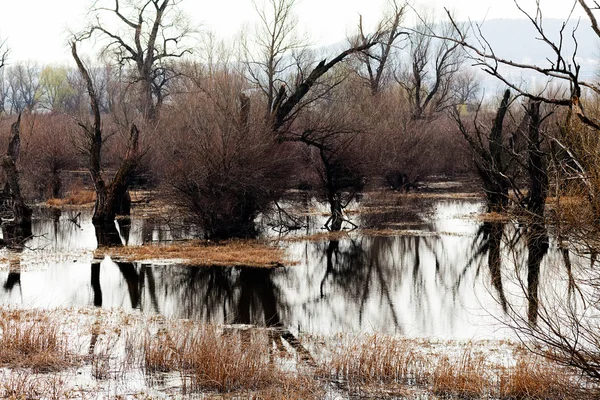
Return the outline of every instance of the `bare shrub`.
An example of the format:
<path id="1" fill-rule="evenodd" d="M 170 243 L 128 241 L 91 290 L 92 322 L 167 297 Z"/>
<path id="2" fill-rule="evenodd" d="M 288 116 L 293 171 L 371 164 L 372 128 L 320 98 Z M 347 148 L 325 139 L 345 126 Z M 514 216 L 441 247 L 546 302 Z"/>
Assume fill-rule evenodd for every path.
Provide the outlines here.
<path id="1" fill-rule="evenodd" d="M 246 88 L 242 76 L 227 68 L 216 66 L 213 72 L 195 71 L 194 81 L 197 85 L 197 89 L 176 97 L 172 109 L 165 106 L 162 131 L 166 132 L 163 158 L 168 176 L 168 183 L 174 191 L 174 200 L 180 205 L 187 209 L 204 230 L 204 236 L 212 238 L 247 237 L 256 235 L 254 220 L 286 187 L 286 177 L 289 173 L 291 157 L 266 127 L 262 113 L 254 110 L 254 101 L 242 93 Z"/>

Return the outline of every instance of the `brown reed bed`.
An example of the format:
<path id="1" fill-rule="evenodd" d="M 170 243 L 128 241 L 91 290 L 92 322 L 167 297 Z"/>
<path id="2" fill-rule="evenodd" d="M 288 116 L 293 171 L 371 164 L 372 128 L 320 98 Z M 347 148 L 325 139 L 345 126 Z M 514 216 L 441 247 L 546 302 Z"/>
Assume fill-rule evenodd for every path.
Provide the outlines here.
<path id="1" fill-rule="evenodd" d="M 60 321 L 40 314 L 34 314 L 26 318 L 13 313 L 16 318 L 5 317 L 0 319 L 0 366 L 14 368 L 30 368 L 36 372 L 59 371 L 73 365 L 76 361 L 76 356 L 70 353 L 66 337 L 61 333 Z"/>
<path id="2" fill-rule="evenodd" d="M 184 264 L 196 266 L 243 266 L 272 268 L 295 263 L 287 257 L 283 248 L 264 242 L 256 240 L 238 240 L 216 243 L 196 240 L 170 244 L 157 244 L 138 246 L 131 246 L 101 249 L 104 254 L 130 261 L 137 261 L 163 259 L 177 259 Z"/>

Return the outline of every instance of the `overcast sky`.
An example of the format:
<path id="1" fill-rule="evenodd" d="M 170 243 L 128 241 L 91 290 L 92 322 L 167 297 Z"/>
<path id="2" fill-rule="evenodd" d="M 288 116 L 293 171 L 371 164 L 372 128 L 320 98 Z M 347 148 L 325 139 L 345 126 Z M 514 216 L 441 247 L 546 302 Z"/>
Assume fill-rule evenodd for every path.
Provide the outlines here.
<path id="1" fill-rule="evenodd" d="M 90 5 L 90 0 L 0 0 L 0 38 L 6 39 L 11 50 L 10 61 L 27 60 L 35 60 L 45 63 L 70 63 L 69 53 L 65 45 L 68 30 L 77 31 L 84 26 L 86 8 Z M 302 30 L 308 32 L 313 43 L 328 44 L 341 40 L 355 28 L 359 14 L 363 16 L 366 25 L 374 24 L 383 10 L 386 0 L 299 0 L 296 13 Z M 220 37 L 232 37 L 243 26 L 253 26 L 255 15 L 251 0 L 185 0 L 182 5 L 192 21 L 203 28 L 212 30 Z M 468 19 L 477 20 L 497 18 L 518 18 L 522 16 L 515 6 L 514 0 L 413 0 L 412 4 L 418 9 L 425 8 L 434 10 L 441 15 L 444 7 L 453 10 L 459 19 Z M 569 0 L 541 0 L 545 18 L 565 18 L 573 3 Z M 534 5 L 536 0 L 520 0 L 523 7 L 531 9 Z M 576 15 L 584 15 L 580 10 Z"/>

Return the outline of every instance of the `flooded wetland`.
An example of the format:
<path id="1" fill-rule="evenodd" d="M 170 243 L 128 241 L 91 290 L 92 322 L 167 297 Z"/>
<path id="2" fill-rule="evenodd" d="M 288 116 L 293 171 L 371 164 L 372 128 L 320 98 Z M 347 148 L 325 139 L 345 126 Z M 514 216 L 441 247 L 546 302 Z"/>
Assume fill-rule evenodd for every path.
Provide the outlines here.
<path id="1" fill-rule="evenodd" d="M 310 198 L 285 204 L 303 221 L 291 230 L 274 223 L 274 216 L 262 217 L 260 239 L 218 243 L 196 240 L 199 228 L 145 215 L 135 210 L 130 220 L 118 220 L 112 245 L 101 247 L 87 208 L 41 208 L 33 213 L 32 236 L 20 245 L 2 249 L 0 269 L 0 299 L 4 334 L 0 339 L 0 348 L 19 345 L 3 342 L 12 328 L 16 341 L 34 341 L 49 334 L 58 354 L 48 356 L 51 361 L 25 360 L 24 369 L 14 369 L 16 360 L 0 360 L 5 393 L 10 394 L 10 386 L 30 387 L 44 397 L 52 397 L 49 387 L 66 397 L 190 397 L 231 396 L 272 398 L 342 398 L 358 396 L 425 398 L 471 395 L 504 398 L 510 390 L 511 374 L 521 373 L 533 380 L 555 367 L 525 351 L 521 341 L 519 319 L 536 321 L 540 301 L 553 302 L 557 283 L 566 276 L 565 252 L 554 238 L 546 236 L 543 253 L 532 251 L 525 224 L 486 213 L 484 201 L 474 194 L 423 192 L 404 194 L 388 192 L 367 193 L 349 207 L 350 218 L 362 228 L 333 233 L 322 230 L 325 219 L 319 203 Z M 576 376 L 569 372 L 558 382 L 548 380 L 544 389 L 561 393 Z M 573 269 L 579 260 L 571 254 Z"/>

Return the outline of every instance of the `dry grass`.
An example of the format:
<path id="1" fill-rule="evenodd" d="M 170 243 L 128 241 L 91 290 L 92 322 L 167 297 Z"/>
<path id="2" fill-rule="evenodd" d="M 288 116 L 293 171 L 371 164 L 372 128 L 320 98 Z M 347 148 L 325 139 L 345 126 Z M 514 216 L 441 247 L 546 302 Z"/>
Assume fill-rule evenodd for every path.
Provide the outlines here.
<path id="1" fill-rule="evenodd" d="M 376 398 L 414 397 L 465 398 L 475 399 L 486 398 L 511 399 L 564 399 L 577 394 L 578 398 L 583 398 L 583 393 L 574 380 L 574 372 L 533 355 L 523 354 L 515 347 L 509 347 L 518 361 L 507 366 L 497 352 L 489 351 L 484 344 L 460 343 L 435 344 L 408 339 L 397 339 L 381 335 L 374 335 L 355 339 L 347 345 L 337 345 L 329 359 L 321 363 L 319 373 L 335 382 L 352 396 L 368 396 Z"/>
<path id="2" fill-rule="evenodd" d="M 506 399 L 566 399 L 575 397 L 574 386 L 569 377 L 569 372 L 538 358 L 521 356 L 517 361 L 515 366 L 506 370 L 499 380 L 499 397 Z"/>
<path id="3" fill-rule="evenodd" d="M 267 398 L 313 398 L 320 390 L 318 382 L 305 373 L 285 370 L 272 352 L 271 337 L 264 331 L 224 331 L 213 326 L 204 326 L 175 323 L 156 334 L 146 334 L 143 345 L 144 351 L 144 366 L 148 372 L 161 372 L 178 371 L 182 374 L 186 388 L 194 392 L 211 391 L 222 393 L 256 392 Z"/>
<path id="4" fill-rule="evenodd" d="M 76 190 L 69 193 L 63 198 L 52 198 L 47 200 L 47 205 L 54 207 L 60 207 L 64 206 L 73 205 L 77 206 L 90 204 L 95 202 L 96 198 L 95 191 L 89 190 L 79 189 L 81 190 Z"/>
<path id="5" fill-rule="evenodd" d="M 339 347 L 328 365 L 323 367 L 323 372 L 343 381 L 363 384 L 368 383 L 405 383 L 421 381 L 424 379 L 422 372 L 428 369 L 428 362 L 420 355 L 414 351 L 414 343 L 409 340 L 396 339 L 380 335 L 372 335 L 355 341 L 347 348 Z"/>
<path id="6" fill-rule="evenodd" d="M 103 310 L 48 311 L 4 310 L 0 309 L 0 383 L 0 398 L 66 398 L 80 395 L 88 398 L 117 397 L 126 392 L 111 392 L 109 388 L 121 387 L 131 393 L 141 389 L 127 386 L 127 379 L 145 374 L 146 384 L 171 396 L 217 398 L 314 399 L 335 395 L 350 398 L 465 398 L 536 399 L 594 398 L 593 386 L 585 390 L 585 382 L 578 382 L 572 371 L 527 353 L 525 349 L 506 342 L 465 342 L 401 339 L 379 334 L 352 338 L 342 335 L 323 341 L 319 338 L 301 337 L 301 343 L 309 349 L 315 361 L 307 363 L 293 346 L 286 346 L 278 330 L 209 325 L 188 321 L 168 320 L 161 316 L 146 317 Z M 85 338 L 86 342 L 71 354 L 67 350 L 65 336 L 72 329 L 69 338 Z M 77 373 L 86 370 L 91 384 L 82 386 Z M 83 369 L 65 368 L 77 364 L 73 360 L 85 363 Z"/>
<path id="7" fill-rule="evenodd" d="M 59 375 L 53 375 L 41 377 L 33 375 L 28 371 L 19 371 L 6 374 L 0 375 L 0 397 L 4 399 L 44 399 L 55 400 L 68 398 L 70 396 L 66 388 L 67 384 L 66 378 Z"/>
<path id="8" fill-rule="evenodd" d="M 456 396 L 462 398 L 480 398 L 490 391 L 490 380 L 487 374 L 489 367 L 485 362 L 484 357 L 475 354 L 468 348 L 457 362 L 451 362 L 448 357 L 443 357 L 438 363 L 431 378 L 432 391 L 437 395 L 446 396 Z"/>
<path id="9" fill-rule="evenodd" d="M 279 247 L 258 241 L 243 240 L 225 242 L 217 244 L 201 241 L 188 241 L 180 243 L 165 245 L 150 245 L 114 248 L 104 248 L 103 252 L 117 258 L 133 261 L 164 259 L 178 259 L 185 264 L 197 266 L 236 266 L 265 267 L 269 268 L 293 264 L 286 256 L 285 250 Z"/>
<path id="10" fill-rule="evenodd" d="M 60 326 L 59 322 L 40 315 L 36 318 L 30 319 L 9 318 L 0 320 L 0 365 L 12 368 L 31 368 L 35 371 L 57 371 L 68 367 L 74 364 L 75 357 L 69 353 L 67 339 L 59 332 Z"/>

